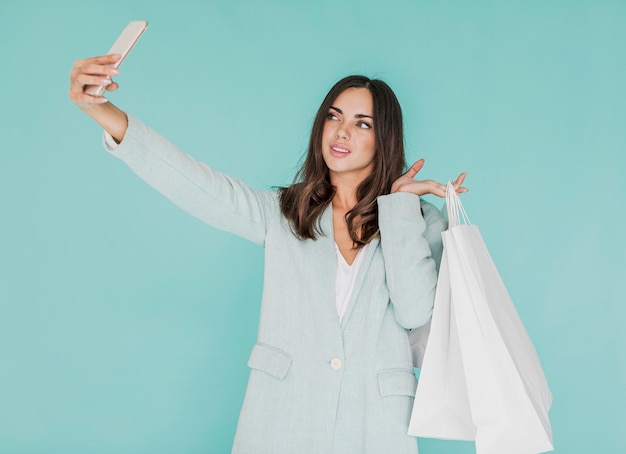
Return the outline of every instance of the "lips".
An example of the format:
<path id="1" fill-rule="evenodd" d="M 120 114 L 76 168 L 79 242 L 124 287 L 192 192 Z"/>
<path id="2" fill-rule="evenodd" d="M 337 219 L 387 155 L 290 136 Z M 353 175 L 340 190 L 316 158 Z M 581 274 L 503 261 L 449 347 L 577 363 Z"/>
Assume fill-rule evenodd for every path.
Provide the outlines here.
<path id="1" fill-rule="evenodd" d="M 350 152 L 350 151 L 345 145 L 339 144 L 332 144 L 330 147 L 330 152 L 332 156 L 337 157 L 343 157 L 347 156 Z"/>

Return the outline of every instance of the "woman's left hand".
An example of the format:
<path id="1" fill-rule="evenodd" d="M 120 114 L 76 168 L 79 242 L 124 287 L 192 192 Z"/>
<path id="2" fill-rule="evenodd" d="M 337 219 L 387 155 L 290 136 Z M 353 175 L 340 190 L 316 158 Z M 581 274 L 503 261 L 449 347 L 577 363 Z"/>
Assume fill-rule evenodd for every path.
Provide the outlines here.
<path id="1" fill-rule="evenodd" d="M 400 192 L 406 192 L 413 193 L 419 196 L 427 194 L 432 194 L 444 198 L 446 195 L 446 190 L 447 184 L 437 182 L 433 180 L 415 180 L 414 178 L 424 165 L 425 159 L 420 159 L 412 165 L 410 169 L 406 173 L 401 176 L 392 184 L 391 193 Z M 457 194 L 460 194 L 468 191 L 468 189 L 462 186 L 464 180 L 466 176 L 466 172 L 462 172 L 453 184 Z"/>

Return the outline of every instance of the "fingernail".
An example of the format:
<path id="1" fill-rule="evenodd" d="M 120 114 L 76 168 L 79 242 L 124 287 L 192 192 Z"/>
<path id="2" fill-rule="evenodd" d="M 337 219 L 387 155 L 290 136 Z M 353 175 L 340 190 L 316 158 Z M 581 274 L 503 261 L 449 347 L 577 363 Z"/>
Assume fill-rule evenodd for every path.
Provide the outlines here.
<path id="1" fill-rule="evenodd" d="M 113 60 L 117 61 L 118 60 L 121 58 L 121 55 L 117 54 L 112 54 L 111 56 Z"/>
<path id="2" fill-rule="evenodd" d="M 110 101 L 106 98 L 104 97 L 100 97 L 102 98 L 99 98 L 99 102 L 102 104 L 109 102 Z"/>
<path id="3" fill-rule="evenodd" d="M 113 75 L 119 75 L 120 73 L 120 71 L 114 68 L 111 68 L 109 72 Z"/>

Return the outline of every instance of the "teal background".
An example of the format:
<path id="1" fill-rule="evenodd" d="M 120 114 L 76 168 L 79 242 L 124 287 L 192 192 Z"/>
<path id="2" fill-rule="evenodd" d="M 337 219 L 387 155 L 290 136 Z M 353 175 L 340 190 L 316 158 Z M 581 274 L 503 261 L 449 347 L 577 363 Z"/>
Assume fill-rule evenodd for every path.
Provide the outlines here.
<path id="1" fill-rule="evenodd" d="M 171 205 L 100 148 L 100 129 L 68 101 L 68 75 L 75 59 L 105 52 L 129 20 L 147 19 L 151 26 L 122 68 L 119 91 L 109 98 L 164 134 L 192 155 L 261 189 L 290 182 L 304 151 L 315 110 L 332 84 L 344 75 L 359 73 L 384 79 L 395 89 L 405 112 L 406 141 L 410 159 L 427 158 L 423 176 L 444 181 L 467 169 L 470 192 L 462 198 L 471 220 L 478 225 L 540 355 L 555 398 L 551 413 L 556 453 L 626 453 L 626 338 L 624 334 L 626 281 L 625 201 L 626 149 L 626 1 L 617 1 L 280 1 L 6 1 L 0 2 L 0 134 L 0 453 L 229 453 L 247 378 L 246 360 L 255 339 L 262 283 L 262 249 L 208 227 Z M 421 454 L 475 452 L 472 443 L 419 439 Z"/>

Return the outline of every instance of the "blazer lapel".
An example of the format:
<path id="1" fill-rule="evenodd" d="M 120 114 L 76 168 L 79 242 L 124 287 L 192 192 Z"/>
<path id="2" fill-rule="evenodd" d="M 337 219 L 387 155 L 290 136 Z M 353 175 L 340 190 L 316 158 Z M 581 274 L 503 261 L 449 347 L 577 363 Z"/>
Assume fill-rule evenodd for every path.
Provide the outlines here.
<path id="1" fill-rule="evenodd" d="M 337 264 L 337 257 L 335 247 L 332 211 L 332 204 L 329 204 L 323 213 L 320 219 L 320 225 L 322 233 L 315 242 L 319 252 L 320 258 L 318 271 L 320 278 L 320 284 L 328 289 L 328 304 L 324 304 L 324 311 L 328 312 L 339 327 L 339 319 L 336 306 L 336 286 Z"/>

